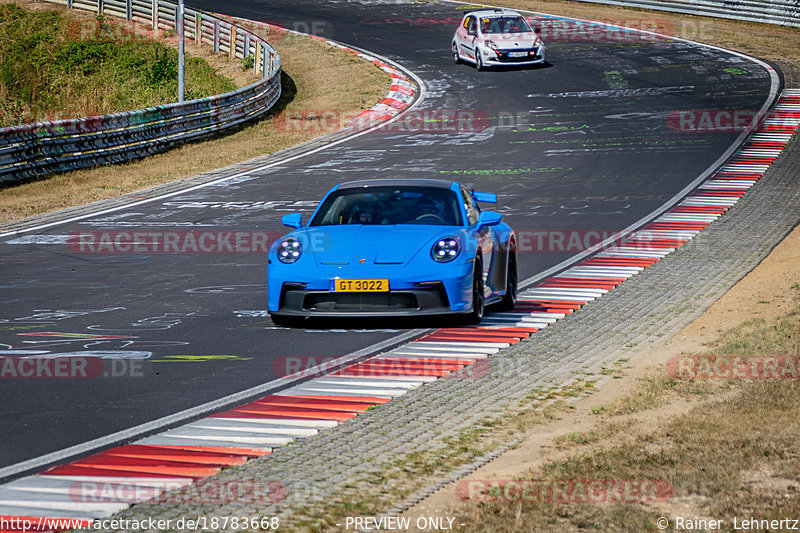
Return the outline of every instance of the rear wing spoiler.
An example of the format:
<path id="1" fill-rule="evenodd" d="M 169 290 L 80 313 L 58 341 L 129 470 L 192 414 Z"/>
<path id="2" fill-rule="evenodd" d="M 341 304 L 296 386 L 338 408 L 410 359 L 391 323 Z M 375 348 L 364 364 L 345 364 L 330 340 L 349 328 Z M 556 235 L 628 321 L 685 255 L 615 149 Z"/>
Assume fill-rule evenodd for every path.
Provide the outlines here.
<path id="1" fill-rule="evenodd" d="M 478 202 L 491 203 L 497 203 L 497 194 L 493 193 L 483 192 L 478 192 L 474 191 L 471 193 L 474 200 Z"/>

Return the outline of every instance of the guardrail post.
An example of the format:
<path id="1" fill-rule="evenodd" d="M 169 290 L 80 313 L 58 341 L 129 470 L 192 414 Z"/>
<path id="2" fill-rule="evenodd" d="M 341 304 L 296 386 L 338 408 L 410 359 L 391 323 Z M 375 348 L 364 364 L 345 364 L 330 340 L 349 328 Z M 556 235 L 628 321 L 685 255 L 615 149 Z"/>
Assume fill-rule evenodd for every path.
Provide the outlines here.
<path id="1" fill-rule="evenodd" d="M 236 56 L 236 38 L 237 40 L 236 31 L 236 26 L 231 25 L 229 30 L 230 42 L 229 59 L 233 60 Z"/>
<path id="2" fill-rule="evenodd" d="M 195 12 L 195 44 L 200 45 L 202 42 L 202 17 L 200 12 Z"/>
<path id="3" fill-rule="evenodd" d="M 126 0 L 126 20 L 131 21 L 132 19 L 132 0 Z"/>
<path id="4" fill-rule="evenodd" d="M 154 39 L 157 35 L 156 33 L 158 29 L 158 11 L 159 7 L 158 0 L 152 0 L 151 3 L 152 27 L 153 32 L 154 30 Z"/>
<path id="5" fill-rule="evenodd" d="M 72 9 L 73 7 L 73 0 L 67 0 L 67 8 Z"/>
<path id="6" fill-rule="evenodd" d="M 220 51 L 220 22 L 217 18 L 214 21 L 213 50 L 213 51 L 217 53 Z"/>
<path id="7" fill-rule="evenodd" d="M 249 57 L 250 53 L 250 35 L 249 33 L 245 33 L 243 37 L 243 59 Z"/>
<path id="8" fill-rule="evenodd" d="M 104 4 L 103 0 L 97 0 L 97 15 L 103 15 L 104 8 Z"/>
<path id="9" fill-rule="evenodd" d="M 254 73 L 258 74 L 260 72 L 262 52 L 261 43 L 257 42 L 255 48 Z"/>

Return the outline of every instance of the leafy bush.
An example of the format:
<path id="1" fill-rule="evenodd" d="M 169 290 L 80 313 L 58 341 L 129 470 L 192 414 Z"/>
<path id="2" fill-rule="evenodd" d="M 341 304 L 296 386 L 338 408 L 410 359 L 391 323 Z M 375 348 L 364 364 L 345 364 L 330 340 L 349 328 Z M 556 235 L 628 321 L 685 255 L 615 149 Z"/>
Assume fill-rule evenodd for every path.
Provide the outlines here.
<path id="1" fill-rule="evenodd" d="M 111 41 L 92 41 L 66 42 L 55 54 L 53 58 L 53 66 L 60 71 L 67 73 L 79 72 L 82 76 L 86 76 L 101 72 L 112 59 L 119 54 L 120 45 Z"/>
<path id="2" fill-rule="evenodd" d="M 166 49 L 164 50 L 154 49 L 154 59 L 151 64 L 147 78 L 150 85 L 155 86 L 165 84 L 169 84 L 177 80 L 178 70 L 178 63 L 177 54 L 170 54 L 171 51 Z"/>

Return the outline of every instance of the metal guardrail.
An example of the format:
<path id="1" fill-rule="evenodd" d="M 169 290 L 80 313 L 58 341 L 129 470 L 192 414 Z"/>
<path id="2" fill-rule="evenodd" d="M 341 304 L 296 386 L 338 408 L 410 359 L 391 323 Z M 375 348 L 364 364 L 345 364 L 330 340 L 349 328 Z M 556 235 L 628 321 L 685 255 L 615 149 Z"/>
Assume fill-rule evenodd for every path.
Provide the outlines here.
<path id="1" fill-rule="evenodd" d="M 281 66 L 279 54 L 264 38 L 242 27 L 208 13 L 186 8 L 185 13 L 185 36 L 197 43 L 211 44 L 215 51 L 228 54 L 231 59 L 253 57 L 254 71 L 263 75 L 261 80 L 244 88 L 225 94 L 127 112 L 92 117 L 33 123 L 0 129 L 0 181 L 12 181 L 109 163 L 116 163 L 148 156 L 189 141 L 197 140 L 240 125 L 265 114 L 277 101 L 281 93 Z M 141 24 L 146 24 L 153 30 L 176 31 L 177 4 L 164 0 L 44 0 L 72 8 L 93 11 L 99 15 L 119 17 Z"/>
<path id="2" fill-rule="evenodd" d="M 800 0 L 572 0 L 580 2 L 612 5 L 673 12 L 694 15 L 773 24 L 784 26 L 800 27 Z"/>

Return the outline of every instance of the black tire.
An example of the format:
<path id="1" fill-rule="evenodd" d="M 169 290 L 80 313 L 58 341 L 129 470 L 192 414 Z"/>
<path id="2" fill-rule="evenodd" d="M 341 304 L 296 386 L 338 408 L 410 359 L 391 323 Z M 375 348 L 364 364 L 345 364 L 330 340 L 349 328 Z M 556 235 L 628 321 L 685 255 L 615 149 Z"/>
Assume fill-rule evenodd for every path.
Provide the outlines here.
<path id="1" fill-rule="evenodd" d="M 276 315 L 271 314 L 270 317 L 274 325 L 281 327 L 286 327 L 290 328 L 299 327 L 303 319 L 299 317 L 291 317 Z"/>
<path id="2" fill-rule="evenodd" d="M 481 53 L 477 48 L 476 46 L 475 53 L 475 57 L 476 69 L 477 71 L 481 71 L 485 68 L 482 62 Z"/>
<path id="3" fill-rule="evenodd" d="M 452 43 L 452 48 L 453 58 L 454 64 L 459 64 L 462 63 L 457 50 L 457 46 L 455 42 Z"/>
<path id="4" fill-rule="evenodd" d="M 506 293 L 501 301 L 497 306 L 498 311 L 511 311 L 516 306 L 518 295 L 518 276 L 516 254 L 516 250 L 512 247 L 509 251 L 507 276 L 506 283 Z"/>
<path id="5" fill-rule="evenodd" d="M 485 309 L 484 292 L 483 275 L 480 261 L 476 259 L 475 263 L 475 267 L 473 275 L 473 293 L 472 297 L 473 301 L 472 311 L 464 317 L 464 323 L 468 325 L 476 325 L 480 323 L 484 315 Z"/>

